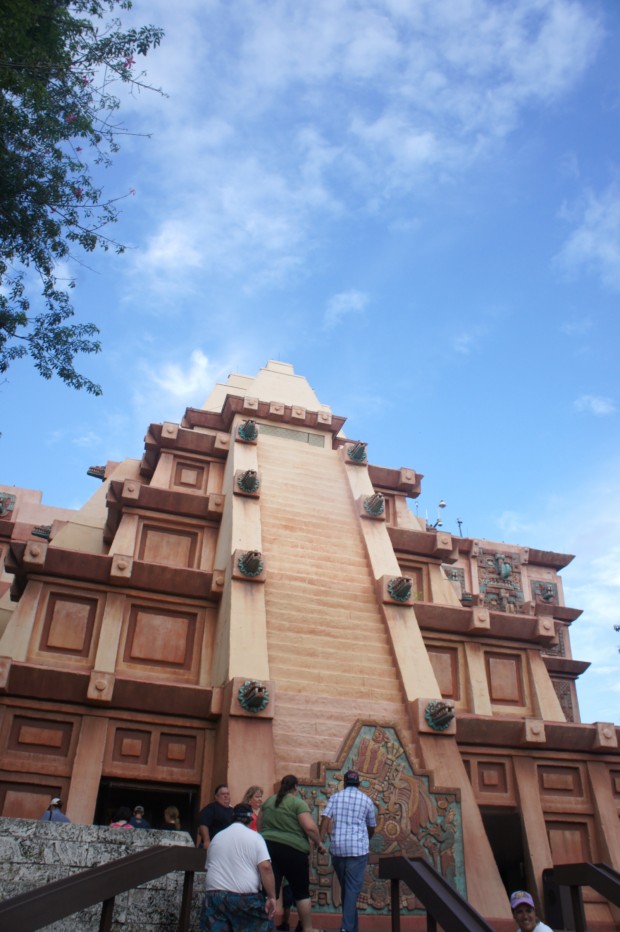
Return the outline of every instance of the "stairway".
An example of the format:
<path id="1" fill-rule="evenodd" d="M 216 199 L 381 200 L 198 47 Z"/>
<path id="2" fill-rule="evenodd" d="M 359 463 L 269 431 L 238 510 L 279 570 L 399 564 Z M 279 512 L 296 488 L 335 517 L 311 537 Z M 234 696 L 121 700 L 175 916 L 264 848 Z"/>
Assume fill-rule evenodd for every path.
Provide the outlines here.
<path id="1" fill-rule="evenodd" d="M 267 560 L 266 603 L 270 675 L 277 685 L 277 712 L 274 728 L 278 773 L 292 772 L 303 778 L 310 762 L 334 759 L 356 719 L 393 722 L 410 748 L 414 744 L 406 720 L 400 685 L 370 572 L 358 518 L 342 462 L 338 453 L 271 436 L 261 436 L 259 451 L 263 551 Z"/>

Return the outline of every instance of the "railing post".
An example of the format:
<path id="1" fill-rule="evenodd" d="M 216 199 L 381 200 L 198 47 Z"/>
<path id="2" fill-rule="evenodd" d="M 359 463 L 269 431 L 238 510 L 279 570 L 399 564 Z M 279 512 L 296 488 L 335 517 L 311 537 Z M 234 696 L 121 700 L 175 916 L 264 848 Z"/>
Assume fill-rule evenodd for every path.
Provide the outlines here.
<path id="1" fill-rule="evenodd" d="M 581 886 L 577 885 L 571 885 L 570 888 L 571 901 L 574 921 L 575 925 L 575 932 L 587 932 L 585 922 L 585 916 L 583 903 L 582 890 Z"/>
<path id="2" fill-rule="evenodd" d="M 437 932 L 437 923 L 435 918 L 427 909 L 427 923 L 426 928 L 427 932 Z"/>
<path id="3" fill-rule="evenodd" d="M 111 932 L 113 914 L 115 902 L 115 897 L 113 897 L 103 901 L 99 928 L 99 932 Z"/>
<path id="4" fill-rule="evenodd" d="M 187 871 L 184 875 L 182 898 L 181 909 L 179 921 L 179 932 L 188 932 L 191 915 L 192 897 L 194 881 L 194 871 Z"/>
<path id="5" fill-rule="evenodd" d="M 400 902 L 399 879 L 391 879 L 390 883 L 391 901 L 391 932 L 400 932 Z"/>

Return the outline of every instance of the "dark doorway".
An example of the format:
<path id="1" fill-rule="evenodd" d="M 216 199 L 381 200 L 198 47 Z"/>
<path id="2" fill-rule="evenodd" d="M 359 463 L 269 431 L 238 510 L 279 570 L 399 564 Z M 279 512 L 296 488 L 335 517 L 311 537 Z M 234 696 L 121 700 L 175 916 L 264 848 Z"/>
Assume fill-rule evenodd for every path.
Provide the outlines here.
<path id="1" fill-rule="evenodd" d="M 480 807 L 485 829 L 501 878 L 508 894 L 512 891 L 519 889 L 527 889 L 524 860 L 524 851 L 521 824 L 518 811 L 503 808 Z"/>
<path id="2" fill-rule="evenodd" d="M 199 808 L 199 788 L 180 785 L 104 779 L 100 784 L 95 814 L 94 825 L 109 825 L 119 807 L 126 806 L 133 810 L 136 805 L 144 806 L 144 817 L 154 829 L 162 828 L 164 823 L 164 810 L 170 806 L 176 806 L 180 812 L 181 829 L 188 832 L 195 838 Z"/>

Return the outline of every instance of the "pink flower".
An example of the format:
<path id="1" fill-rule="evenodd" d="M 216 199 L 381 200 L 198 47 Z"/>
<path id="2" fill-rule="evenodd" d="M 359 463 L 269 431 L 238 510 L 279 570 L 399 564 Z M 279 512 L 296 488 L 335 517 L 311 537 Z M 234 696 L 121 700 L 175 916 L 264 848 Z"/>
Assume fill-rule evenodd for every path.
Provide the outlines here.
<path id="1" fill-rule="evenodd" d="M 81 149 L 83 148 L 79 146 L 77 147 L 76 147 L 75 151 L 78 152 L 84 151 Z"/>
<path id="2" fill-rule="evenodd" d="M 130 55 L 125 59 L 124 63 L 124 67 L 128 69 L 130 69 L 135 63 L 134 57 Z"/>
<path id="3" fill-rule="evenodd" d="M 80 187 L 76 187 L 72 190 L 75 196 L 79 201 L 82 197 L 83 193 L 83 189 Z"/>
<path id="4" fill-rule="evenodd" d="M 65 122 L 68 124 L 75 122 L 76 118 L 76 114 L 67 114 L 65 117 Z"/>

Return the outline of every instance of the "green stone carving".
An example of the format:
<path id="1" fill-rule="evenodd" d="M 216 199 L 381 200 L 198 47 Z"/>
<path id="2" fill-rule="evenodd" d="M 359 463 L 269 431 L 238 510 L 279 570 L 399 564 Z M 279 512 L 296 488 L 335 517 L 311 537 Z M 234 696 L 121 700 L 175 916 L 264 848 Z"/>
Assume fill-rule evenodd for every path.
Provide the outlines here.
<path id="1" fill-rule="evenodd" d="M 262 554 L 258 551 L 247 551 L 238 560 L 238 567 L 240 572 L 247 577 L 256 577 L 262 572 L 264 565 L 262 558 Z"/>
<path id="2" fill-rule="evenodd" d="M 269 702 L 269 693 L 267 687 L 259 681 L 247 680 L 239 687 L 238 698 L 240 704 L 245 711 L 256 713 L 265 709 Z"/>
<path id="3" fill-rule="evenodd" d="M 353 462 L 360 463 L 366 462 L 367 458 L 367 454 L 366 450 L 367 444 L 363 442 L 359 441 L 347 447 L 347 455 Z"/>
<path id="4" fill-rule="evenodd" d="M 379 516 L 385 514 L 385 500 L 383 494 L 379 492 L 376 492 L 372 495 L 365 497 L 363 503 L 365 511 L 370 515 L 375 516 Z"/>
<path id="5" fill-rule="evenodd" d="M 238 485 L 241 490 L 248 493 L 252 493 L 257 492 L 260 486 L 260 481 L 256 470 L 247 470 L 238 476 Z"/>
<path id="6" fill-rule="evenodd" d="M 258 427 L 255 421 L 248 419 L 239 426 L 238 431 L 238 436 L 241 440 L 248 441 L 253 441 L 257 439 L 258 435 Z"/>
<path id="7" fill-rule="evenodd" d="M 444 731 L 449 727 L 455 716 L 454 708 L 446 702 L 435 700 L 428 703 L 425 710 L 425 718 L 428 724 L 433 730 L 440 731 Z"/>
<path id="8" fill-rule="evenodd" d="M 399 602 L 405 602 L 411 597 L 413 586 L 413 581 L 411 577 L 393 577 L 388 582 L 387 587 L 390 597 Z"/>

